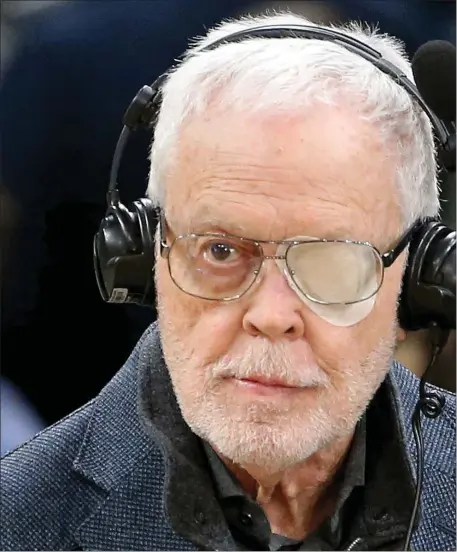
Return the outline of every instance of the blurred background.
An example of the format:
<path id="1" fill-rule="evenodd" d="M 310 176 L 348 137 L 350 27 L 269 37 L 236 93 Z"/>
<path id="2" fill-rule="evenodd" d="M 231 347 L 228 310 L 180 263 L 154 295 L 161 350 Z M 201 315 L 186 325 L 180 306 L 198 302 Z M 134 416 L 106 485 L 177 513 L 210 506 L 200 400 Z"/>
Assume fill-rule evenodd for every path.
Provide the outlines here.
<path id="1" fill-rule="evenodd" d="M 455 0 L 349 0 L 260 2 L 252 0 L 98 0 L 2 1 L 1 6 L 1 35 L 0 127 L 2 132 L 0 164 L 1 229 L 1 453 L 11 449 L 94 397 L 124 362 L 143 330 L 155 319 L 156 313 L 139 307 L 104 304 L 99 296 L 92 267 L 92 239 L 105 212 L 105 200 L 110 164 L 125 109 L 141 85 L 150 83 L 186 49 L 187 40 L 224 18 L 269 10 L 290 10 L 322 23 L 360 19 L 403 39 L 411 56 L 426 40 L 441 39 L 455 43 Z M 120 173 L 121 192 L 125 202 L 144 196 L 147 178 L 147 154 L 149 135 L 138 133 L 129 144 Z M 397 357 L 419 376 L 423 373 L 428 357 L 427 332 L 414 332 L 398 348 Z M 455 391 L 455 332 L 441 358 L 435 382 Z M 455 179 L 443 179 L 442 205 L 445 222 L 455 228 Z"/>

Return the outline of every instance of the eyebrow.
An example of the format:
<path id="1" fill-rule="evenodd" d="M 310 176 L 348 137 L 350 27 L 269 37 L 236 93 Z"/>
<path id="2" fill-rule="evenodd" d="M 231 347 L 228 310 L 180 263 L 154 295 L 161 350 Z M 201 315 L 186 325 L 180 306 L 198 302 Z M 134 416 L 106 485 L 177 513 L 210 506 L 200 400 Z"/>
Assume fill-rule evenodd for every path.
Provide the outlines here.
<path id="1" fill-rule="evenodd" d="M 247 237 L 248 230 L 246 226 L 237 222 L 212 216 L 203 219 L 192 217 L 187 223 L 187 231 L 195 233 L 200 233 L 211 232 L 228 234 L 240 237 Z"/>
<path id="2" fill-rule="evenodd" d="M 243 224 L 230 220 L 220 218 L 212 215 L 203 219 L 199 217 L 197 212 L 197 216 L 193 216 L 184 221 L 179 225 L 181 234 L 193 233 L 197 234 L 204 233 L 211 233 L 226 234 L 258 241 L 270 241 L 269 239 L 263 239 L 258 236 L 252 236 L 248 228 Z M 354 232 L 344 225 L 340 225 L 329 230 L 318 232 L 303 231 L 297 235 L 322 239 L 333 240 L 344 239 L 363 242 L 368 242 L 369 240 L 360 239 L 354 236 Z M 291 240 L 292 235 L 271 241 Z"/>
<path id="3" fill-rule="evenodd" d="M 248 224 L 231 219 L 229 214 L 215 213 L 215 207 L 203 201 L 192 214 L 186 216 L 186 214 L 170 220 L 172 231 L 179 230 L 179 234 L 189 234 L 212 233 L 225 234 L 260 241 L 271 241 L 266 238 L 264 239 L 257 235 L 252 235 L 252 227 Z M 275 241 L 288 240 L 297 235 L 330 240 L 348 240 L 374 244 L 367 236 L 364 238 L 357 234 L 352 227 L 343 221 L 334 221 L 331 228 L 317 225 L 318 231 L 304 230 L 308 226 L 305 218 L 303 221 L 303 229 L 298 233 L 284 237 L 276 237 Z M 315 227 L 316 219 L 313 224 Z"/>

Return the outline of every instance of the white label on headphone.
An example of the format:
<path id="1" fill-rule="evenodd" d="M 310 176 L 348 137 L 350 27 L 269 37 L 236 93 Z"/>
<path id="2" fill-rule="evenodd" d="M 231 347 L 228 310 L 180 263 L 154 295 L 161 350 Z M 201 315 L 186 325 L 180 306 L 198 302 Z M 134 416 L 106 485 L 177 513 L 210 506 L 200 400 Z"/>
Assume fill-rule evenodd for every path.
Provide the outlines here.
<path id="1" fill-rule="evenodd" d="M 125 288 L 114 288 L 112 291 L 111 295 L 108 302 L 115 303 L 123 303 L 126 301 L 128 294 L 128 290 Z"/>

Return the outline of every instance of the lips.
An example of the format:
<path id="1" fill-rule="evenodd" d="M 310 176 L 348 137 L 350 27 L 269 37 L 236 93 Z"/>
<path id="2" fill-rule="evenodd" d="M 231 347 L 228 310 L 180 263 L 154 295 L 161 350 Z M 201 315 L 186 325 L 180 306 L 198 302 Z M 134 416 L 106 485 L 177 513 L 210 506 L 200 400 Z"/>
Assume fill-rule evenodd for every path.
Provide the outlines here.
<path id="1" fill-rule="evenodd" d="M 290 384 L 280 379 L 276 378 L 269 378 L 261 376 L 251 376 L 247 378 L 236 378 L 240 381 L 259 384 L 268 387 L 273 387 L 292 388 L 297 387 Z"/>

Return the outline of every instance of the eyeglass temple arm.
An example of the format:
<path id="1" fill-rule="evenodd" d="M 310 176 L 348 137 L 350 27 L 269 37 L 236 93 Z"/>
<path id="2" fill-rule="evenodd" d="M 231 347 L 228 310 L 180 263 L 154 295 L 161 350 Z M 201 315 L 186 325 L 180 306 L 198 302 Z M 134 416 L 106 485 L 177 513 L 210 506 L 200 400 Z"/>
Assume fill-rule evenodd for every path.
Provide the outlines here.
<path id="1" fill-rule="evenodd" d="M 170 246 L 166 242 L 166 232 L 165 230 L 167 225 L 164 213 L 162 209 L 157 209 L 157 218 L 159 226 L 160 242 L 160 254 L 162 258 L 167 259 L 170 251 Z"/>
<path id="2" fill-rule="evenodd" d="M 410 242 L 415 234 L 423 225 L 423 221 L 418 221 L 408 228 L 400 238 L 394 247 L 385 253 L 381 255 L 382 260 L 385 268 L 390 267 Z"/>

